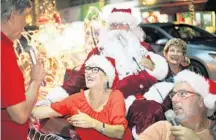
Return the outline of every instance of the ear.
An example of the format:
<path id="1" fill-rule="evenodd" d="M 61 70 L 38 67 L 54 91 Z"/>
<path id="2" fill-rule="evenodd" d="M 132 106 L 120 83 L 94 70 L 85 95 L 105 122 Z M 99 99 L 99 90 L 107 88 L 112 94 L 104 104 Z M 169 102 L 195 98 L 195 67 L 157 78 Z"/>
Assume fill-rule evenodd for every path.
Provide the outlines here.
<path id="1" fill-rule="evenodd" d="M 205 107 L 204 101 L 205 100 L 201 97 L 198 98 L 198 103 L 201 108 Z"/>

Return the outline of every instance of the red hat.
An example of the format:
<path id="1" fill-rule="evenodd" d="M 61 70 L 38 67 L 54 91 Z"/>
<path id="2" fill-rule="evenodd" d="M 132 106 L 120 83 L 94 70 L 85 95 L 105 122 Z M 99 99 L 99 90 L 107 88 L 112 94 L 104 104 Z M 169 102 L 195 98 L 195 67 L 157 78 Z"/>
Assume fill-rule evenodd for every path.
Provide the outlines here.
<path id="1" fill-rule="evenodd" d="M 110 57 L 106 57 L 99 55 L 93 55 L 85 62 L 85 66 L 88 66 L 93 64 L 100 68 L 105 72 L 109 79 L 109 83 L 110 87 L 114 87 L 117 84 L 118 80 L 118 76 L 115 66 L 115 61 L 114 59 Z"/>
<path id="2" fill-rule="evenodd" d="M 111 13 L 108 17 L 108 21 L 106 21 L 110 24 L 114 23 L 118 23 L 129 24 L 131 26 L 136 26 L 137 24 L 136 25 L 136 20 L 134 16 L 132 14 L 132 10 L 130 8 L 126 9 L 121 9 L 113 8 L 112 12 Z"/>
<path id="3" fill-rule="evenodd" d="M 207 79 L 207 80 L 209 84 L 209 94 L 204 98 L 204 102 L 206 106 L 206 107 L 210 109 L 208 112 L 208 115 L 212 115 L 216 110 L 216 82 L 213 81 L 209 79 Z"/>

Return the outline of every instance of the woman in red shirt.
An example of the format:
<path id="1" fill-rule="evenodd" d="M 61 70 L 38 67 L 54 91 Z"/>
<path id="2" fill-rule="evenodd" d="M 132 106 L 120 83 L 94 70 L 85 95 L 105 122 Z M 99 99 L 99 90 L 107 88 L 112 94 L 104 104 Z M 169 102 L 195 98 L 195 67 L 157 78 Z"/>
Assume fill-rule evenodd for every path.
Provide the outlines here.
<path id="1" fill-rule="evenodd" d="M 85 79 L 86 85 L 89 89 L 84 91 L 83 89 L 78 93 L 70 96 L 62 101 L 51 104 L 51 106 L 43 106 L 35 108 L 32 113 L 34 117 L 40 119 L 56 116 L 72 115 L 67 119 L 75 128 L 77 132 L 82 140 L 91 139 L 109 140 L 113 138 L 121 139 L 122 138 L 127 127 L 127 121 L 125 118 L 125 108 L 124 97 L 120 91 L 111 89 L 113 82 L 117 79 L 116 75 L 116 71 L 114 67 L 112 59 L 97 55 L 95 55 L 86 61 L 85 66 Z"/>

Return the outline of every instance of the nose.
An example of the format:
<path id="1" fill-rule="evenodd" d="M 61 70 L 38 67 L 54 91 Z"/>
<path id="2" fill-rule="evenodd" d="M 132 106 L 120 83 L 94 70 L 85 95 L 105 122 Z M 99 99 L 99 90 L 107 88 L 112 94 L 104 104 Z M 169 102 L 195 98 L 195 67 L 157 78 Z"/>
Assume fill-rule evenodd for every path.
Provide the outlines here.
<path id="1" fill-rule="evenodd" d="M 171 98 L 173 99 L 171 99 L 173 103 L 178 103 L 180 101 L 180 97 L 176 94 Z"/>

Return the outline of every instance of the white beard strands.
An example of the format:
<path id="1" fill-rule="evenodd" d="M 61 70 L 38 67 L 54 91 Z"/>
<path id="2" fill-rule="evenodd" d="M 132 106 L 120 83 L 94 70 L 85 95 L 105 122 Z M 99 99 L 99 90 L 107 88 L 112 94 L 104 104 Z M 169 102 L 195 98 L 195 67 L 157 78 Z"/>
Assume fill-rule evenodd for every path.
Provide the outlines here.
<path id="1" fill-rule="evenodd" d="M 141 61 L 142 57 L 146 56 L 148 52 L 144 47 L 142 47 L 137 37 L 133 35 L 134 34 L 130 31 L 120 30 L 111 30 L 113 31 L 109 31 L 106 33 L 106 37 L 101 40 L 100 45 L 103 49 L 101 50 L 101 54 L 114 58 L 116 61 L 116 68 L 118 72 L 120 80 L 121 79 L 122 79 L 129 75 L 136 73 L 140 72 L 139 71 L 144 69 L 144 68 L 141 64 L 139 69 L 139 67 L 135 61 L 132 59 L 135 58 L 138 63 Z"/>

